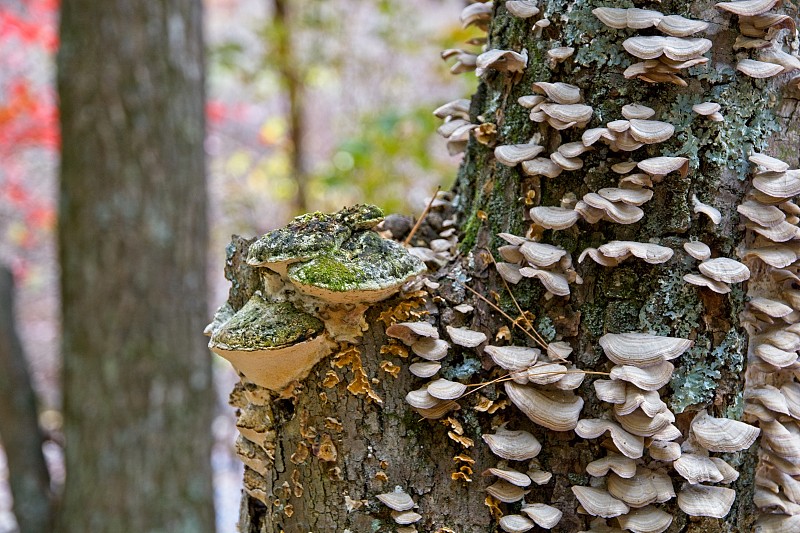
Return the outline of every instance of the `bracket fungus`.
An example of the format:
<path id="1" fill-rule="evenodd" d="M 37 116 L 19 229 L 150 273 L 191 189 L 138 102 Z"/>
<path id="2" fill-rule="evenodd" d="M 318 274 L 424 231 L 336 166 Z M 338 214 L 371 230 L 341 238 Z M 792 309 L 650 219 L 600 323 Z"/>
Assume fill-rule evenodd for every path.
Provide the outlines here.
<path id="1" fill-rule="evenodd" d="M 297 309 L 291 302 L 269 302 L 258 291 L 242 308 L 212 334 L 209 347 L 212 351 L 226 359 L 251 382 L 272 390 L 280 390 L 293 381 L 304 378 L 315 364 L 332 350 L 332 342 L 324 335 L 324 325 L 322 321 Z"/>

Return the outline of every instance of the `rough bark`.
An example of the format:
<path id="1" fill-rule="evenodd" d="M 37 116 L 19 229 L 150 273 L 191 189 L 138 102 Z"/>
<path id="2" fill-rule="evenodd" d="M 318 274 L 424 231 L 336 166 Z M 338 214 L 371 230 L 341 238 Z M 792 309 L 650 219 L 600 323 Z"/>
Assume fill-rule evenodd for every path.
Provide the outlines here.
<path id="1" fill-rule="evenodd" d="M 63 322 L 65 455 L 67 479 L 57 527 L 61 532 L 106 531 L 193 532 L 214 530 L 210 461 L 212 405 L 211 365 L 201 332 L 206 312 L 205 254 L 207 235 L 204 153 L 204 70 L 200 0 L 137 2 L 68 0 L 62 3 L 58 80 L 63 144 L 62 150 L 59 231 Z"/>
<path id="2" fill-rule="evenodd" d="M 15 328 L 14 313 L 13 274 L 6 266 L 0 266 L 0 436 L 7 459 L 9 474 L 9 483 L 14 501 L 13 510 L 21 533 L 38 533 L 50 530 L 52 515 L 51 511 L 52 503 L 49 474 L 42 450 L 43 436 L 38 423 L 38 413 L 36 397 L 32 385 L 20 339 Z"/>
<path id="3" fill-rule="evenodd" d="M 643 206 L 645 217 L 637 224 L 581 223 L 565 231 L 545 231 L 540 239 L 567 249 L 575 261 L 582 250 L 616 239 L 658 243 L 676 250 L 674 258 L 660 266 L 632 260 L 608 269 L 587 261 L 578 268 L 584 284 L 573 285 L 571 297 L 547 299 L 539 282 L 523 281 L 512 290 L 546 340 L 566 340 L 574 349 L 572 358 L 581 369 L 606 372 L 611 367 L 598 344 L 599 337 L 608 332 L 644 331 L 693 339 L 694 347 L 676 362 L 677 371 L 662 396 L 677 416 L 676 424 L 685 435 L 695 412 L 706 407 L 713 415 L 740 418 L 747 336 L 739 321 L 746 293 L 740 286 L 725 296 L 685 284 L 681 278 L 697 266 L 681 247 L 688 240 L 702 240 L 719 256 L 734 257 L 743 235 L 736 209 L 746 191 L 750 151 L 768 151 L 796 167 L 799 161 L 791 143 L 797 136 L 796 96 L 784 79 L 765 83 L 734 72 L 735 19 L 716 11 L 711 3 L 663 2 L 658 10 L 713 22 L 706 36 L 714 41 L 709 69 L 689 70 L 687 88 L 624 79 L 621 72 L 632 61 L 620 44 L 635 31 L 606 29 L 590 12 L 595 6 L 629 7 L 608 2 L 549 2 L 540 6 L 552 23 L 539 38 L 531 30 L 532 22 L 511 17 L 500 2 L 495 3 L 488 48 L 527 49 L 530 57 L 524 76 L 515 81 L 507 73 L 488 72 L 472 99 L 471 118 L 495 124 L 498 144 L 522 143 L 540 131 L 547 155 L 563 142 L 580 140 L 581 131 L 566 130 L 558 134 L 532 123 L 516 99 L 530 93 L 533 81 L 562 81 L 581 86 L 586 104 L 594 107 L 593 128 L 620 117 L 623 104 L 638 102 L 656 109 L 655 118 L 677 126 L 672 140 L 634 152 L 635 160 L 662 155 L 681 155 L 691 159 L 688 177 L 673 173 L 654 185 L 654 198 Z M 570 487 L 589 484 L 585 464 L 605 454 L 599 439 L 584 441 L 571 432 L 552 432 L 533 424 L 511 405 L 492 416 L 474 410 L 475 398 L 465 400 L 454 415 L 476 446 L 468 449 L 448 437 L 449 424 L 421 419 L 403 401 L 403 395 L 422 384 L 403 370 L 395 380 L 379 368 L 385 358 L 405 368 L 408 361 L 379 352 L 386 343 L 380 313 L 398 304 L 394 301 L 373 307 L 360 349 L 364 368 L 384 402 L 381 406 L 346 392 L 349 375 L 323 360 L 292 398 L 272 402 L 270 430 L 275 431 L 275 461 L 266 479 L 267 507 L 246 494 L 242 506 L 241 531 L 249 532 L 348 530 L 355 532 L 393 530 L 388 510 L 373 497 L 399 485 L 415 499 L 424 518 L 415 526 L 421 531 L 495 532 L 497 526 L 484 505 L 484 488 L 492 482 L 478 474 L 496 463 L 480 438 L 501 420 L 534 433 L 544 446 L 538 461 L 554 476 L 546 486 L 534 487 L 525 499 L 557 506 L 565 514 L 554 531 L 575 532 L 587 527 Z M 492 266 L 488 254 L 504 243 L 494 235 L 502 231 L 524 236 L 529 225 L 524 214 L 531 205 L 557 206 L 569 192 L 580 198 L 588 192 L 617 185 L 610 165 L 630 158 L 602 147 L 583 156 L 584 168 L 549 180 L 524 176 L 520 170 L 496 164 L 491 148 L 472 139 L 458 176 L 453 203 L 461 236 L 462 258 L 433 276 L 443 285 L 425 307 L 439 325 L 466 325 L 494 336 L 506 322 L 485 303 L 472 297 L 451 279 L 463 279 L 489 298 L 497 292 L 500 306 L 513 317 L 519 315 Z M 668 532 L 750 532 L 756 515 L 752 500 L 755 449 L 726 457 L 742 474 L 732 486 L 738 494 L 731 512 L 723 519 L 686 517 L 672 501 L 662 507 L 676 517 Z M 481 352 L 455 349 L 444 361 L 443 376 L 475 384 L 493 377 Z M 601 417 L 610 407 L 597 399 L 589 378 L 577 392 L 586 401 L 581 418 Z M 692 114 L 691 105 L 708 100 L 722 103 L 725 123 L 709 123 Z M 724 220 L 717 226 L 692 211 L 692 194 L 721 210 Z M 452 457 L 464 451 L 476 461 L 471 483 L 450 480 L 460 465 Z M 575 46 L 577 56 L 553 69 L 547 66 L 546 51 L 556 46 Z M 315 456 L 327 433 L 338 449 L 336 461 L 324 461 Z M 234 282 L 231 303 L 239 290 L 248 290 L 242 276 L 254 276 L 244 267 L 228 271 Z M 473 315 L 457 314 L 451 307 L 466 300 L 476 308 Z M 502 387 L 488 386 L 480 392 L 489 399 L 503 398 Z M 329 388 L 321 383 L 332 368 L 343 380 Z M 293 464 L 299 446 L 311 452 L 306 460 Z M 342 422 L 341 430 L 325 429 L 328 417 Z M 234 392 L 233 405 L 243 407 L 242 391 Z M 514 342 L 527 343 L 526 337 L 515 331 Z M 297 479 L 304 485 L 299 495 L 292 490 Z M 518 505 L 501 505 L 504 512 L 517 511 Z M 441 219 L 434 217 L 430 225 L 440 231 Z M 681 479 L 672 472 L 677 491 Z"/>

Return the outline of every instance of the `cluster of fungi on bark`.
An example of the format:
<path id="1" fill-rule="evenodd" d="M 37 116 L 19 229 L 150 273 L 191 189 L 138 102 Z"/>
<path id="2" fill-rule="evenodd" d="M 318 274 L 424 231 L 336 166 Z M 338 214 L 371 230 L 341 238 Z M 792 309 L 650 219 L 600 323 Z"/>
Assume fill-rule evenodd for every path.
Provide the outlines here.
<path id="1" fill-rule="evenodd" d="M 621 107 L 621 117 L 582 132 L 580 140 L 561 142 L 561 132 L 586 128 L 595 116 L 578 86 L 562 82 L 534 81 L 532 94 L 517 98 L 538 130 L 526 143 L 499 145 L 500 127 L 471 112 L 469 99 L 453 100 L 433 112 L 445 122 L 439 129 L 452 155 L 466 150 L 473 141 L 490 148 L 498 164 L 530 178 L 551 180 L 584 169 L 583 155 L 598 150 L 626 158 L 609 165 L 617 185 L 584 194 L 565 193 L 558 205 L 541 205 L 540 184 L 525 197 L 526 236 L 498 232 L 500 262 L 486 251 L 460 256 L 456 219 L 465 213 L 458 194 L 439 194 L 430 204 L 442 224 L 406 249 L 389 239 L 408 234 L 408 228 L 381 223 L 381 213 L 366 205 L 327 215 L 306 215 L 254 242 L 232 242 L 228 265 L 232 296 L 208 328 L 211 350 L 229 359 L 244 377 L 231 398 L 239 410 L 237 452 L 246 465 L 245 490 L 252 497 L 292 517 L 292 504 L 280 503 L 304 494 L 298 475 L 279 487 L 284 497 L 269 492 L 264 478 L 275 459 L 271 401 L 295 398 L 312 366 L 332 353 L 331 369 L 349 366 L 355 376 L 345 389 L 376 404 L 382 403 L 362 365 L 357 344 L 366 329 L 364 315 L 371 305 L 380 306 L 387 341 L 380 354 L 413 359 L 407 370 L 417 379 L 428 380 L 404 396 L 407 404 L 426 420 L 440 420 L 459 449 L 450 481 L 470 484 L 476 460 L 468 452 L 477 445 L 457 415 L 467 397 L 473 416 L 485 416 L 481 438 L 499 461 L 482 472 L 498 479 L 486 488 L 485 504 L 503 532 L 556 528 L 565 513 L 591 515 L 587 531 L 660 533 L 669 529 L 680 511 L 691 517 L 724 518 L 736 499 L 737 455 L 762 437 L 755 477 L 754 503 L 762 512 L 753 526 L 764 533 L 800 529 L 800 386 L 797 382 L 800 311 L 797 273 L 800 209 L 791 199 L 800 192 L 800 172 L 779 160 L 753 151 L 749 160 L 758 167 L 752 187 L 738 211 L 746 220 L 745 243 L 738 253 L 742 262 L 716 254 L 699 239 L 686 240 L 680 248 L 652 242 L 613 240 L 581 249 L 578 264 L 592 258 L 591 268 L 613 269 L 628 260 L 659 266 L 679 255 L 683 263 L 701 262 L 681 280 L 709 294 L 726 295 L 747 279 L 749 302 L 740 322 L 750 335 L 744 411 L 749 423 L 710 414 L 701 406 L 681 424 L 662 396 L 676 369 L 672 362 L 693 349 L 693 339 L 629 330 L 600 336 L 597 343 L 610 362 L 602 373 L 568 360 L 575 347 L 555 334 L 546 338 L 533 327 L 533 315 L 516 301 L 510 288 L 533 278 L 543 285 L 545 302 L 567 299 L 584 280 L 568 249 L 541 241 L 545 233 L 598 224 L 632 225 L 640 221 L 659 184 L 676 172 L 684 180 L 691 173 L 689 157 L 652 153 L 675 134 L 675 125 L 654 119 L 655 109 L 633 101 Z M 637 60 L 622 73 L 627 80 L 687 87 L 688 69 L 707 65 L 711 40 L 691 36 L 708 28 L 706 22 L 646 9 L 599 7 L 592 14 L 609 29 L 654 29 L 660 34 L 630 36 L 621 46 Z M 776 1 L 748 0 L 717 4 L 740 17 L 741 33 L 734 48 L 757 56 L 738 60 L 737 70 L 754 78 L 771 77 L 800 67 L 797 57 L 782 51 L 781 39 L 796 30 L 790 16 L 767 13 Z M 525 501 L 531 487 L 547 485 L 553 478 L 538 458 L 544 447 L 532 433 L 519 428 L 512 404 L 536 426 L 589 441 L 598 439 L 606 453 L 583 464 L 588 482 L 569 483 L 577 506 L 567 510 L 558 502 Z M 442 54 L 455 74 L 474 71 L 483 78 L 501 76 L 508 88 L 519 82 L 529 65 L 530 51 L 490 48 L 488 35 L 468 42 L 482 51 L 451 49 Z M 488 31 L 497 10 L 528 20 L 537 37 L 551 24 L 533 0 L 471 3 L 462 11 L 461 23 Z M 412 533 L 424 523 L 425 511 L 412 496 L 413 488 L 396 485 L 394 490 L 372 495 L 386 507 L 398 533 Z M 499 294 L 482 295 L 469 288 L 470 269 L 479 263 L 496 273 L 520 314 L 515 319 L 501 310 Z M 338 451 L 329 436 L 321 439 L 301 421 L 300 433 L 320 460 L 335 465 Z M 553 71 L 564 68 L 576 50 L 569 46 L 554 46 L 538 59 Z M 695 116 L 712 124 L 726 121 L 720 104 L 706 100 L 691 106 Z M 719 209 L 692 196 L 693 212 L 715 226 L 724 218 Z M 482 332 L 479 305 L 510 320 L 507 326 Z M 363 508 L 381 514 L 379 505 L 345 496 L 347 512 Z M 296 466 L 306 461 L 309 446 L 301 443 L 290 459 Z M 581 418 L 585 394 L 593 388 L 592 414 Z M 396 378 L 402 367 L 384 359 L 380 369 Z M 342 379 L 330 369 L 322 386 L 336 387 Z M 635 161 L 626 155 L 645 146 L 652 156 Z M 451 306 L 444 288 L 461 293 L 461 303 Z M 456 351 L 461 357 L 459 368 L 448 366 L 447 357 Z M 514 344 L 513 327 L 526 336 Z M 468 361 L 480 361 L 478 368 L 466 369 Z M 449 313 L 428 312 L 444 305 Z M 417 279 L 426 265 L 431 275 Z M 478 210 L 478 220 L 492 216 Z M 341 475 L 333 465 L 327 474 Z M 583 382 L 598 374 L 589 387 Z"/>

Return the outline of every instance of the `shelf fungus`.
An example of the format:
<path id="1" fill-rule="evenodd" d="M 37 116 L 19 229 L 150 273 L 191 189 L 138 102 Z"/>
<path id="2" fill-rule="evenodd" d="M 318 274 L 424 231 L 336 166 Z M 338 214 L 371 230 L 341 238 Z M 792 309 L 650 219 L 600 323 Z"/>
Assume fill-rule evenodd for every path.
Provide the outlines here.
<path id="1" fill-rule="evenodd" d="M 594 261 L 603 266 L 614 266 L 631 257 L 636 257 L 641 259 L 650 264 L 658 264 L 666 262 L 674 256 L 674 252 L 671 248 L 651 243 L 642 243 L 630 241 L 611 241 L 596 249 L 592 248 L 588 248 L 583 251 L 579 257 L 578 262 L 581 263 L 587 256 L 592 258 Z"/>
<path id="2" fill-rule="evenodd" d="M 502 247 L 501 254 L 508 262 L 502 262 L 496 263 L 497 272 L 506 281 L 513 284 L 519 283 L 525 277 L 538 279 L 547 290 L 549 295 L 568 296 L 570 293 L 569 282 L 582 282 L 573 268 L 571 256 L 562 248 L 506 233 L 501 233 L 497 235 L 510 244 Z"/>
<path id="3" fill-rule="evenodd" d="M 583 99 L 579 88 L 570 84 L 559 82 L 554 83 L 536 82 L 531 86 L 536 94 L 520 97 L 519 103 L 530 110 L 530 119 L 536 122 L 547 122 L 553 129 L 562 130 L 573 127 L 583 128 L 587 125 L 593 115 L 593 108 L 582 104 Z"/>
<path id="4" fill-rule="evenodd" d="M 721 105 L 715 102 L 704 102 L 693 105 L 692 110 L 699 115 L 714 122 L 720 122 L 724 121 L 724 116 L 720 113 Z"/>
<path id="5" fill-rule="evenodd" d="M 513 15 L 520 18 L 527 19 L 539 14 L 538 2 L 531 0 L 510 0 L 505 2 L 505 8 Z"/>
<path id="6" fill-rule="evenodd" d="M 494 70 L 500 72 L 507 72 L 517 74 L 521 74 L 526 69 L 528 58 L 528 54 L 526 48 L 519 52 L 511 50 L 493 49 L 482 53 L 476 59 L 476 74 L 481 77 L 487 70 Z"/>
<path id="7" fill-rule="evenodd" d="M 324 325 L 322 321 L 298 309 L 290 302 L 270 302 L 258 291 L 242 308 L 212 334 L 208 347 L 215 353 L 226 359 L 251 382 L 275 391 L 281 390 L 293 381 L 304 378 L 315 364 L 332 350 L 333 344 L 324 333 Z"/>

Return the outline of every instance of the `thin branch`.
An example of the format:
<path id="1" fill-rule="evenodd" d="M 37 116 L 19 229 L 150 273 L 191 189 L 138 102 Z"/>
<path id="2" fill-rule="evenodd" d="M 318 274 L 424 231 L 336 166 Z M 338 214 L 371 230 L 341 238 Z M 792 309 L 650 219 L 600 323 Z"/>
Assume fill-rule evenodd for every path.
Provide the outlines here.
<path id="1" fill-rule="evenodd" d="M 432 197 L 428 204 L 411 230 L 409 234 L 402 244 L 405 246 L 407 246 L 421 225 L 421 224 L 426 217 L 430 210 L 434 201 L 441 190 L 441 186 L 438 186 L 436 191 Z"/>

